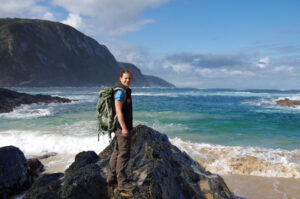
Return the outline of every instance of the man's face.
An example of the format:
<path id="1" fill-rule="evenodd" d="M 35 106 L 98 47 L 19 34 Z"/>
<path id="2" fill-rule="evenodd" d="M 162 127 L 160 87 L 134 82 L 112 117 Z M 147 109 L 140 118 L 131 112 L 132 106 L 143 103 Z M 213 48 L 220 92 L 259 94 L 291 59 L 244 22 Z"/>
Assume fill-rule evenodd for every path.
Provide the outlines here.
<path id="1" fill-rule="evenodd" d="M 130 85 L 132 80 L 132 76 L 128 73 L 124 73 L 120 79 L 120 81 L 122 84 L 123 85 L 126 87 L 130 87 L 128 86 Z"/>

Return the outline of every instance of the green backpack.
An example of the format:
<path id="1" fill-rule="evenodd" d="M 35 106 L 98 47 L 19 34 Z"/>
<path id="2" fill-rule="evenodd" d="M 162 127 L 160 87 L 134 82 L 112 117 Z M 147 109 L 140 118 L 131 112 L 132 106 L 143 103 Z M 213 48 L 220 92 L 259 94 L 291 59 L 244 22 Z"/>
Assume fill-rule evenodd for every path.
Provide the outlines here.
<path id="1" fill-rule="evenodd" d="M 117 118 L 116 114 L 114 110 L 114 92 L 117 90 L 121 90 L 123 91 L 125 95 L 124 99 L 126 99 L 126 92 L 123 88 L 119 87 L 115 88 L 104 88 L 99 91 L 99 99 L 98 101 L 96 111 L 97 109 L 98 127 L 98 142 L 99 140 L 99 135 L 100 133 L 104 134 L 108 133 L 109 134 L 109 138 L 111 138 L 111 132 L 114 132 L 116 128 L 116 124 Z"/>

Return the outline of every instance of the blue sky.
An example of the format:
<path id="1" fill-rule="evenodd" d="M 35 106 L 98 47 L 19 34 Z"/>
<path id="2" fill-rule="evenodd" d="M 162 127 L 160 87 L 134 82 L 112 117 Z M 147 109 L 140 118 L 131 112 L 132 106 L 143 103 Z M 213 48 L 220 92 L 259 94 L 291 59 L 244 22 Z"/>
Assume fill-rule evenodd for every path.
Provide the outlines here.
<path id="1" fill-rule="evenodd" d="M 105 44 L 119 61 L 130 62 L 138 66 L 143 73 L 159 76 L 180 87 L 213 88 L 234 88 L 300 89 L 300 1 L 292 0 L 212 0 L 208 1 L 200 0 L 67 0 L 26 0 L 0 0 L 0 17 L 38 18 L 61 22 L 72 26 L 95 39 L 101 44 Z"/>

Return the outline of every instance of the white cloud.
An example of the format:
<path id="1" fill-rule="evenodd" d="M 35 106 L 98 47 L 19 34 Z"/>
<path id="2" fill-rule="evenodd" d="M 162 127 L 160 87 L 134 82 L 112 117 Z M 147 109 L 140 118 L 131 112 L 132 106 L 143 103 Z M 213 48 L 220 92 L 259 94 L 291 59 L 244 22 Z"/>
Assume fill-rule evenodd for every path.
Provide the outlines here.
<path id="1" fill-rule="evenodd" d="M 195 72 L 205 77 L 208 77 L 212 75 L 213 74 L 213 70 L 212 69 L 204 68 L 197 68 L 196 67 Z"/>
<path id="2" fill-rule="evenodd" d="M 25 0 L 27 1 L 21 0 L 0 0 L 0 17 L 9 17 L 30 18 L 34 18 L 41 19 L 54 20 L 55 22 L 56 18 L 55 15 L 51 12 L 50 12 L 48 7 L 47 6 L 43 6 L 38 4 L 39 0 Z"/>
<path id="3" fill-rule="evenodd" d="M 143 26 L 150 23 L 155 21 L 152 19 L 141 19 L 140 16 L 143 11 L 148 8 L 155 7 L 165 3 L 170 0 L 143 0 L 145 1 L 137 0 L 96 0 L 52 0 L 53 4 L 57 5 L 62 7 L 71 13 L 80 15 L 85 16 L 83 19 L 85 25 L 84 28 L 91 27 L 95 30 L 92 31 L 102 35 L 122 35 L 128 32 L 139 30 Z M 88 32 L 93 30 L 87 30 L 81 29 L 81 31 Z"/>
<path id="4" fill-rule="evenodd" d="M 167 2 L 169 0 L 143 0 L 145 1 L 137 0 L 82 0 L 53 0 L 52 2 L 55 4 L 65 8 L 67 10 L 74 13 L 79 13 L 84 15 L 97 17 L 98 16 L 109 16 L 115 20 L 121 20 L 125 18 L 129 18 L 133 17 L 133 18 L 142 13 L 145 8 L 158 6 L 162 4 Z M 109 18 L 104 20 L 110 20 Z"/>
<path id="5" fill-rule="evenodd" d="M 107 44 L 106 44 L 109 49 L 118 61 L 132 63 L 139 67 L 143 72 L 147 72 L 148 70 L 148 65 L 149 67 L 154 59 L 152 55 L 150 58 L 148 50 L 141 46 L 137 46 L 126 42 L 115 41 L 111 41 Z"/>
<path id="6" fill-rule="evenodd" d="M 169 1 L 170 0 L 89 0 L 53 0 L 49 1 L 39 0 L 0 0 L 0 17 L 10 17 L 31 18 L 35 18 L 51 20 L 58 20 L 70 25 L 89 35 L 98 36 L 116 36 L 123 35 L 129 32 L 136 31 L 140 29 L 147 24 L 154 22 L 154 19 L 145 18 L 141 18 L 141 14 L 147 9 L 159 6 Z M 67 13 L 68 17 L 63 18 Z M 66 13 L 61 10 L 66 10 Z"/>
<path id="7" fill-rule="evenodd" d="M 43 16 L 42 19 L 55 21 L 56 19 L 53 14 L 53 13 L 47 11 Z"/>
<path id="8" fill-rule="evenodd" d="M 261 59 L 257 62 L 257 66 L 260 68 L 264 68 L 269 64 L 270 60 L 270 59 L 267 55 L 267 57 Z"/>
<path id="9" fill-rule="evenodd" d="M 166 62 L 163 66 L 163 68 L 167 69 L 170 68 L 177 73 L 188 73 L 192 71 L 193 69 L 193 67 L 188 64 L 175 64 L 168 62 Z"/>
<path id="10" fill-rule="evenodd" d="M 248 77 L 254 77 L 255 75 L 255 73 L 251 71 L 246 71 L 236 70 L 232 70 L 234 71 L 230 71 L 229 74 L 232 76 Z"/>
<path id="11" fill-rule="evenodd" d="M 223 68 L 216 68 L 212 69 L 206 68 L 197 68 L 196 67 L 195 72 L 201 75 L 206 78 L 226 78 L 235 76 L 236 77 L 252 77 L 256 75 L 254 73 L 250 71 L 234 70 Z"/>
<path id="12" fill-rule="evenodd" d="M 121 26 L 117 29 L 111 31 L 111 34 L 114 35 L 122 35 L 128 32 L 131 32 L 136 31 L 140 29 L 141 29 L 141 27 L 149 23 L 153 23 L 154 21 L 155 20 L 147 19 L 146 20 L 142 20 L 132 24 L 126 24 L 128 25 Z"/>
<path id="13" fill-rule="evenodd" d="M 286 66 L 282 65 L 283 66 L 278 66 L 273 69 L 274 72 L 281 72 L 285 71 L 288 72 L 292 72 L 294 68 L 290 66 Z"/>
<path id="14" fill-rule="evenodd" d="M 26 1 L 20 0 L 0 0 L 0 16 L 3 17 L 9 17 L 17 15 L 18 13 L 22 13 L 24 9 L 25 10 L 29 10 L 27 9 L 35 5 L 35 1 L 31 0 Z"/>
<path id="15" fill-rule="evenodd" d="M 72 13 L 70 13 L 67 19 L 62 21 L 62 23 L 69 25 L 75 28 L 79 29 L 82 23 L 82 17 L 81 19 L 80 15 Z"/>

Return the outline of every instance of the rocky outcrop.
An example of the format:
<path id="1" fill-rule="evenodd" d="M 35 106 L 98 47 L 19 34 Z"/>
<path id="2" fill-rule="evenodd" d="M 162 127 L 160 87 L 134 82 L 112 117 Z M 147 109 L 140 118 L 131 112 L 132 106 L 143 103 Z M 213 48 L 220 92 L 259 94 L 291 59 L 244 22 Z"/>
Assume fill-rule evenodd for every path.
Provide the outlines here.
<path id="1" fill-rule="evenodd" d="M 286 99 L 276 101 L 277 104 L 281 106 L 293 107 L 300 106 L 300 101 L 295 100 L 291 100 L 287 98 L 284 98 Z"/>
<path id="2" fill-rule="evenodd" d="M 31 158 L 26 161 L 28 161 L 29 169 L 30 167 L 29 171 L 29 175 L 33 177 L 34 178 L 38 177 L 44 170 L 45 172 L 44 166 L 40 161 L 38 158 Z"/>
<path id="3" fill-rule="evenodd" d="M 31 160 L 30 163 L 27 161 L 23 153 L 17 148 L 13 146 L 0 147 L 0 198 L 8 198 L 12 195 L 18 194 L 26 189 L 28 189 L 33 182 L 34 178 L 38 176 L 43 168 L 43 165 L 36 160 Z M 38 169 L 34 166 L 38 164 Z"/>
<path id="4" fill-rule="evenodd" d="M 76 199 L 109 198 L 119 199 L 123 198 L 142 199 L 178 199 L 192 199 L 209 198 L 220 199 L 233 198 L 232 194 L 220 176 L 211 173 L 207 171 L 185 153 L 181 151 L 169 142 L 168 137 L 146 126 L 139 126 L 133 129 L 131 140 L 131 157 L 126 171 L 129 179 L 137 183 L 136 188 L 131 192 L 118 192 L 115 185 L 110 186 L 106 184 L 105 180 L 107 175 L 109 158 L 112 152 L 112 148 L 114 141 L 103 151 L 98 155 L 94 152 L 90 151 L 77 154 L 74 162 L 65 172 L 65 174 L 59 173 L 51 174 L 47 174 L 40 177 L 27 192 L 24 199 L 51 198 L 72 198 Z"/>
<path id="5" fill-rule="evenodd" d="M 4 18 L 6 19 L 0 19 L 0 85 L 5 87 L 20 86 L 36 86 L 40 87 L 55 86 L 93 86 L 108 85 L 112 86 L 118 79 L 119 73 L 122 69 L 122 63 L 117 62 L 115 58 L 105 45 L 101 45 L 95 40 L 87 36 L 70 26 L 61 23 L 35 19 Z M 144 86 L 145 82 L 143 82 L 143 74 L 141 77 L 137 76 L 133 86 Z"/>
<path id="6" fill-rule="evenodd" d="M 52 97 L 48 95 L 39 95 L 41 94 L 36 95 L 32 95 L 24 93 L 20 93 L 15 91 L 7 90 L 9 89 L 0 88 L 0 113 L 5 113 L 13 111 L 14 108 L 19 106 L 23 104 L 42 103 L 46 104 L 53 103 L 69 103 L 72 101 L 69 99 L 57 97 Z"/>

